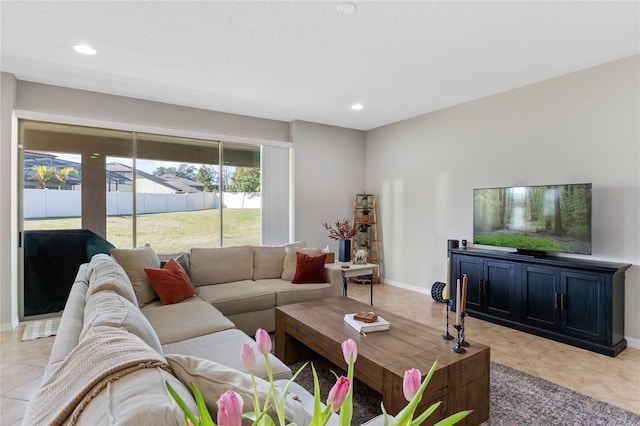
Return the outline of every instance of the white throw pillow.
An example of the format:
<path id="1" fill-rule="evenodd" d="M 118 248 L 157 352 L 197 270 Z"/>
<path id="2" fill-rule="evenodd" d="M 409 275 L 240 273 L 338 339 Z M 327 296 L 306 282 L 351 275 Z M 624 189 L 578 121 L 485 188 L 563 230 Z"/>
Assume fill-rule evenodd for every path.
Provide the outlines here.
<path id="1" fill-rule="evenodd" d="M 309 248 L 290 245 L 285 248 L 286 254 L 283 264 L 283 270 L 282 274 L 281 279 L 288 281 L 292 281 L 295 276 L 297 264 L 296 252 L 300 252 L 306 254 L 311 257 L 317 256 L 321 253 L 321 249 L 317 248 Z"/>
<path id="2" fill-rule="evenodd" d="M 111 249 L 111 254 L 122 267 L 125 271 L 131 282 L 138 302 L 139 308 L 157 299 L 157 295 L 149 283 L 145 273 L 144 268 L 160 268 L 161 263 L 157 255 L 148 243 L 147 244 L 143 247 L 128 249 L 121 249 L 115 248 Z"/>
<path id="3" fill-rule="evenodd" d="M 254 392 L 250 374 L 240 371 L 213 361 L 185 355 L 167 354 L 165 356 L 174 373 L 187 388 L 192 384 L 196 386 L 203 396 L 206 405 L 215 421 L 217 414 L 217 407 L 216 402 L 226 390 L 233 390 L 242 396 L 244 403 L 244 412 L 253 411 L 252 397 Z M 297 397 L 289 393 L 285 405 L 285 415 L 287 424 L 294 423 L 300 426 L 309 424 L 311 420 L 311 414 L 306 411 Z M 262 406 L 269 388 L 269 383 L 256 376 L 256 385 Z M 270 409 L 269 413 L 273 420 L 277 422 L 276 410 Z M 252 423 L 243 419 L 243 425 Z"/>

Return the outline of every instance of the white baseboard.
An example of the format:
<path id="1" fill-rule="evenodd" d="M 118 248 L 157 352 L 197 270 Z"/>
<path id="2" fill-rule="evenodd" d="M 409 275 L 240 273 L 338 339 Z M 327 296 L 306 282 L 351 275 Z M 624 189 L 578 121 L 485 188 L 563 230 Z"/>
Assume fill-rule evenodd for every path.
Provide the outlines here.
<path id="1" fill-rule="evenodd" d="M 17 327 L 19 323 L 16 323 L 15 325 L 11 323 L 2 323 L 4 324 L 0 324 L 0 332 L 3 332 L 12 331 Z"/>
<path id="2" fill-rule="evenodd" d="M 640 349 L 640 339 L 631 338 L 629 337 L 625 337 L 625 338 L 627 341 L 627 345 L 629 348 Z"/>
<path id="3" fill-rule="evenodd" d="M 382 279 L 382 283 L 388 285 L 390 285 L 395 287 L 402 288 L 407 290 L 416 292 L 418 293 L 430 295 L 431 288 L 423 288 L 403 283 L 386 279 Z"/>

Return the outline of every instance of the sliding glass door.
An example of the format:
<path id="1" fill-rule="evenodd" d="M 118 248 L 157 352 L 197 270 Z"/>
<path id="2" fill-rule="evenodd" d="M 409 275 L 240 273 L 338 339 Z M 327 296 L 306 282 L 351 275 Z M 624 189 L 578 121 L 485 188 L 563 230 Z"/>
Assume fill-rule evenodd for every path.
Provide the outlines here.
<path id="1" fill-rule="evenodd" d="M 98 252 L 108 252 L 110 247 L 129 248 L 149 244 L 159 253 L 171 253 L 187 250 L 192 247 L 213 247 L 261 243 L 261 149 L 259 145 L 242 144 L 33 121 L 20 121 L 21 164 L 22 168 L 20 215 L 22 241 L 32 237 L 47 238 L 47 255 L 43 256 L 44 244 L 40 241 L 23 248 L 20 259 L 23 279 L 38 276 L 44 278 L 35 287 L 43 304 L 49 298 L 46 280 L 60 282 L 63 288 L 60 292 L 68 291 L 79 265 Z M 20 318 L 47 313 L 25 309 Z M 72 250 L 67 243 L 72 236 L 80 246 Z M 61 309 L 60 302 L 43 309 L 49 312 Z M 101 241 L 88 241 L 86 235 L 94 235 Z M 51 276 L 54 269 L 62 274 L 58 277 Z"/>

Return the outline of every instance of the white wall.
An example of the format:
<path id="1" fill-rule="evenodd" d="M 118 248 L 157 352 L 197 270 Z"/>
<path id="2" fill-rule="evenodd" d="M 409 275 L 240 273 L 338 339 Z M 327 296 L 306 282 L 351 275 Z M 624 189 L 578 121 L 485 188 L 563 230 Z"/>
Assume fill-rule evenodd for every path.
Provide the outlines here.
<path id="1" fill-rule="evenodd" d="M 368 188 L 379 195 L 379 218 L 384 259 L 384 281 L 425 291 L 436 281 L 444 281 L 446 274 L 446 239 L 472 239 L 472 189 L 478 187 L 593 182 L 593 259 L 633 263 L 626 276 L 625 333 L 630 343 L 640 348 L 640 182 L 640 57 L 635 56 L 383 127 L 366 132 L 366 179 Z"/>
<path id="2" fill-rule="evenodd" d="M 17 287 L 17 269 L 12 265 L 17 265 L 17 213 L 15 208 L 17 195 L 13 189 L 17 179 L 15 175 L 17 156 L 15 147 L 11 144 L 12 136 L 13 111 L 15 103 L 17 82 L 12 74 L 0 73 L 0 331 L 6 331 L 16 326 L 18 321 L 17 304 L 17 298 L 12 297 Z"/>
<path id="3" fill-rule="evenodd" d="M 362 131 L 300 121 L 292 122 L 294 194 L 294 222 L 293 240 L 305 240 L 309 246 L 323 248 L 328 245 L 333 251 L 337 253 L 337 242 L 328 238 L 328 232 L 321 225 L 325 222 L 331 223 L 344 218 L 352 219 L 354 195 L 362 190 L 365 185 L 364 178 L 365 135 Z"/>

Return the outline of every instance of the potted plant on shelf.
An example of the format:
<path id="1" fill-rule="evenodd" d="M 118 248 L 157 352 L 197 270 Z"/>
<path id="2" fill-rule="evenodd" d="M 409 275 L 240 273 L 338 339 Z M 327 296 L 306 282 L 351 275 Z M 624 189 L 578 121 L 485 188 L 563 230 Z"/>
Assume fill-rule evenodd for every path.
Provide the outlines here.
<path id="1" fill-rule="evenodd" d="M 361 215 L 361 221 L 364 223 L 369 223 L 369 210 L 365 208 L 365 209 L 362 210 Z"/>
<path id="2" fill-rule="evenodd" d="M 359 238 L 367 238 L 369 234 L 369 224 L 359 224 L 358 226 Z"/>
<path id="3" fill-rule="evenodd" d="M 368 204 L 369 194 L 365 193 L 367 192 L 363 190 L 363 191 L 360 196 L 360 203 L 362 207 L 368 207 Z"/>
<path id="4" fill-rule="evenodd" d="M 335 228 L 327 223 L 323 223 L 322 226 L 329 231 L 329 239 L 339 240 L 338 260 L 341 262 L 347 262 L 351 260 L 351 240 L 356 234 L 357 230 L 348 219 L 345 218 L 341 221 L 335 221 Z"/>

